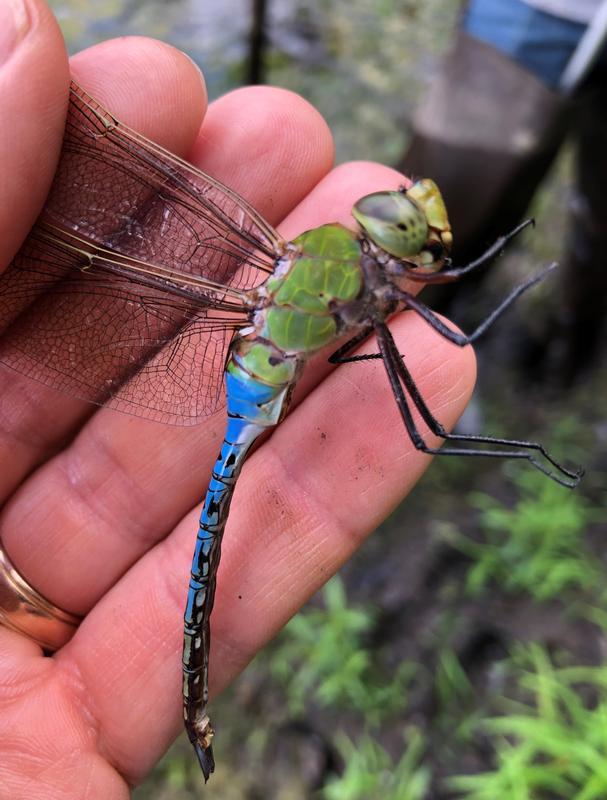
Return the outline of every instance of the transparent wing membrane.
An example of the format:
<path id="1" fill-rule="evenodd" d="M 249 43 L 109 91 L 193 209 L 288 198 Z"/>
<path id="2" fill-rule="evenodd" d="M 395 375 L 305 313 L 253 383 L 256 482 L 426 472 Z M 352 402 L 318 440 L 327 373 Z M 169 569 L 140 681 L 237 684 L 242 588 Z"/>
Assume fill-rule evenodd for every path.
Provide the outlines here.
<path id="1" fill-rule="evenodd" d="M 214 411 L 220 401 L 223 366 L 233 331 L 247 323 L 246 291 L 264 281 L 284 245 L 272 227 L 230 189 L 121 124 L 80 89 L 72 85 L 62 157 L 42 216 L 10 266 L 0 277 L 0 363 L 62 391 L 130 413 L 174 424 L 193 424 Z"/>

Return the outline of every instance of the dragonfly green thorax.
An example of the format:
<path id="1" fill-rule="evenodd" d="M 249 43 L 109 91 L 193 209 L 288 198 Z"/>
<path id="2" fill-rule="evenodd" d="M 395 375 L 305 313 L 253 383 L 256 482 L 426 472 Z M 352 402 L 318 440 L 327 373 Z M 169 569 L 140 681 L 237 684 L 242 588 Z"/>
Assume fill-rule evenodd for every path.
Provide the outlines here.
<path id="1" fill-rule="evenodd" d="M 444 265 L 452 244 L 452 234 L 445 205 L 437 185 L 430 178 L 415 182 L 408 190 L 376 192 L 361 198 L 352 209 L 352 214 L 371 241 L 391 255 L 406 262 L 407 266 L 414 268 L 420 267 L 429 272 L 438 271 Z"/>
<path id="2" fill-rule="evenodd" d="M 268 279 L 264 285 L 269 304 L 256 317 L 258 334 L 289 354 L 310 354 L 335 340 L 340 332 L 339 309 L 359 298 L 363 289 L 363 276 L 360 265 L 361 249 L 355 233 L 338 224 L 329 224 L 303 233 L 294 240 L 295 249 L 290 255 L 285 269 Z"/>
<path id="3" fill-rule="evenodd" d="M 396 309 L 391 288 L 404 273 L 421 268 L 426 273 L 438 272 L 445 263 L 452 239 L 446 208 L 438 187 L 432 180 L 424 179 L 415 183 L 407 190 L 377 192 L 361 198 L 351 211 L 362 229 L 363 238 L 339 224 L 324 225 L 300 235 L 274 275 L 265 282 L 264 289 L 268 303 L 256 320 L 257 335 L 289 354 L 311 354 L 350 330 L 368 324 L 369 307 L 374 307 L 376 318 L 384 318 Z M 361 265 L 362 243 L 365 239 L 377 249 L 369 255 L 375 261 L 376 278 L 370 282 Z M 393 258 L 381 258 L 382 252 Z"/>

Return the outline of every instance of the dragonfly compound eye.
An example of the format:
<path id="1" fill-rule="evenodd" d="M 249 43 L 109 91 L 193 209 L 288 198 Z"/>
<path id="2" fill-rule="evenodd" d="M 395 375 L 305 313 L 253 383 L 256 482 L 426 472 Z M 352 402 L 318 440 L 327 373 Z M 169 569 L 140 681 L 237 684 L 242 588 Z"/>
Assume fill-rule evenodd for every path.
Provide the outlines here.
<path id="1" fill-rule="evenodd" d="M 352 214 L 370 240 L 379 247 L 397 258 L 404 259 L 420 253 L 428 239 L 428 224 L 425 214 L 416 202 L 400 191 L 385 191 L 371 194 L 360 199 L 352 209 Z"/>

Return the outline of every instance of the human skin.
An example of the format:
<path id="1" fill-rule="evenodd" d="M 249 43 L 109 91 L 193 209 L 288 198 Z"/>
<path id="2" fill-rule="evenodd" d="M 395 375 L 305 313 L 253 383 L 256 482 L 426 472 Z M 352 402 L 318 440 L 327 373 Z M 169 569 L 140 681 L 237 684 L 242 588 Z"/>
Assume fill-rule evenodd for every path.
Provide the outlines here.
<path id="1" fill-rule="evenodd" d="M 126 799 L 181 730 L 181 645 L 183 609 L 201 496 L 224 431 L 221 412 L 193 429 L 164 426 L 90 406 L 0 367 L 0 534 L 5 551 L 24 577 L 52 602 L 85 618 L 72 640 L 51 658 L 21 634 L 0 627 L 0 797 L 18 800 Z M 151 39 L 127 38 L 105 42 L 68 60 L 55 20 L 41 0 L 26 0 L 19 32 L 0 36 L 0 85 L 0 268 L 7 267 L 42 207 L 59 156 L 70 74 L 118 118 L 238 190 L 287 237 L 328 221 L 354 225 L 349 212 L 354 200 L 371 191 L 396 188 L 404 178 L 391 169 L 365 161 L 332 168 L 333 149 L 329 129 L 316 111 L 297 95 L 263 86 L 238 90 L 207 106 L 203 80 L 192 62 L 179 51 Z M 211 695 L 221 691 L 402 500 L 429 464 L 429 457 L 415 450 L 404 431 L 381 362 L 335 366 L 317 359 L 302 378 L 291 413 L 247 462 L 239 481 L 227 527 L 212 622 Z M 393 319 L 390 326 L 432 411 L 449 428 L 462 412 L 473 387 L 475 366 L 471 348 L 460 349 L 444 340 L 413 313 Z M 14 0 L 1 13 L 22 7 Z M 374 351 L 372 340 L 361 350 Z"/>

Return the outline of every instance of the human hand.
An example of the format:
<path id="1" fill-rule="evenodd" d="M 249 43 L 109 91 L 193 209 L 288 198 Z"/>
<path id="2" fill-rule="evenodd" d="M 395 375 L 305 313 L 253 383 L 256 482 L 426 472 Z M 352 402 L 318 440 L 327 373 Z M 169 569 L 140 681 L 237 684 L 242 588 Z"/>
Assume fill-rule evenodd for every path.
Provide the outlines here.
<path id="1" fill-rule="evenodd" d="M 86 617 L 70 642 L 50 658 L 25 636 L 0 626 L 0 782 L 9 798 L 122 798 L 149 771 L 181 728 L 181 619 L 198 514 L 195 507 L 205 487 L 224 427 L 221 412 L 194 429 L 167 427 L 87 405 L 0 367 L 0 535 L 5 552 L 25 579 L 54 604 Z M 351 554 L 412 487 L 429 462 L 406 437 L 381 362 L 336 367 L 316 362 L 303 377 L 292 412 L 248 461 L 239 482 L 225 536 L 212 626 L 211 687 L 213 695 L 227 685 L 256 653 Z M 288 238 L 326 221 L 351 223 L 350 207 L 364 193 L 398 186 L 403 176 L 371 163 L 348 164 L 331 171 L 331 136 L 318 114 L 300 98 L 282 90 L 258 87 L 233 92 L 205 109 L 204 89 L 198 72 L 184 54 L 148 39 L 118 39 L 88 50 L 71 60 L 75 79 L 122 120 L 239 191 Z M 49 187 L 60 146 L 68 86 L 67 63 L 58 29 L 40 0 L 27 0 L 29 25 L 0 69 L 0 106 L 5 124 L 0 127 L 0 171 L 4 178 L 0 205 L 0 265 L 6 267 L 33 223 Z M 463 411 L 473 380 L 473 354 L 450 345 L 413 313 L 394 320 L 391 326 L 428 403 L 447 426 Z"/>

